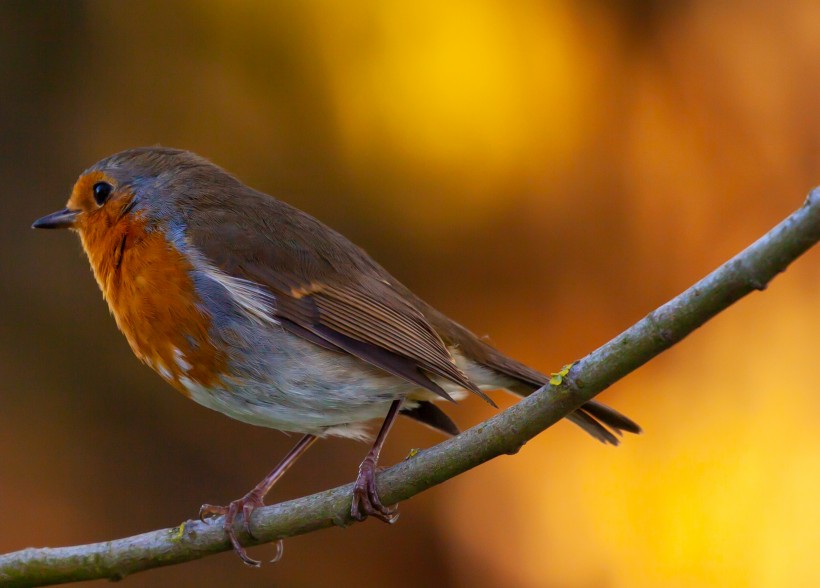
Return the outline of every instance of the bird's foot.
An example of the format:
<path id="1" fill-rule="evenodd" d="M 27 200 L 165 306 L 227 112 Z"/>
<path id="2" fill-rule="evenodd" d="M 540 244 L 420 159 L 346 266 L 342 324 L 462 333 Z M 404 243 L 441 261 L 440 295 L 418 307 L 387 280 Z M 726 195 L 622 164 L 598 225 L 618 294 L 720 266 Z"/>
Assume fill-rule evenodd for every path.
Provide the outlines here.
<path id="1" fill-rule="evenodd" d="M 383 505 L 378 495 L 375 475 L 377 470 L 375 460 L 369 456 L 360 464 L 358 476 L 353 489 L 353 499 L 351 509 L 351 516 L 358 521 L 363 521 L 370 515 L 386 523 L 393 523 L 399 518 L 398 505 L 388 506 Z"/>
<path id="2" fill-rule="evenodd" d="M 243 562 L 252 567 L 260 567 L 260 562 L 249 557 L 243 546 L 239 543 L 234 526 L 237 517 L 241 511 L 245 531 L 252 539 L 254 536 L 250 527 L 250 521 L 253 511 L 257 508 L 264 505 L 262 498 L 255 491 L 251 491 L 243 497 L 233 501 L 227 506 L 217 506 L 206 504 L 201 507 L 199 513 L 199 518 L 204 522 L 214 517 L 223 516 L 223 528 L 234 550 Z M 277 554 L 273 561 L 277 561 L 281 558 L 282 550 L 282 544 L 281 539 L 277 544 Z"/>

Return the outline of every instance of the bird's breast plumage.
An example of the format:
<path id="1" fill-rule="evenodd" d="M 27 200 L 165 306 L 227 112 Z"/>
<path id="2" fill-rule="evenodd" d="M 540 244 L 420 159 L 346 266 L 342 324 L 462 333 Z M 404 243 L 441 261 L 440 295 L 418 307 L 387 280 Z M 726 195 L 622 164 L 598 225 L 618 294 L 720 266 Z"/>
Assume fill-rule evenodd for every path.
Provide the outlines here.
<path id="1" fill-rule="evenodd" d="M 97 223 L 81 231 L 82 242 L 90 260 L 95 276 L 119 328 L 126 337 L 135 354 L 179 390 L 187 395 L 192 384 L 205 388 L 220 380 L 229 363 L 225 351 L 215 346 L 210 335 L 211 315 L 197 293 L 193 276 L 194 268 L 188 257 L 169 240 L 165 231 L 149 225 L 141 214 L 132 214 L 107 227 Z"/>

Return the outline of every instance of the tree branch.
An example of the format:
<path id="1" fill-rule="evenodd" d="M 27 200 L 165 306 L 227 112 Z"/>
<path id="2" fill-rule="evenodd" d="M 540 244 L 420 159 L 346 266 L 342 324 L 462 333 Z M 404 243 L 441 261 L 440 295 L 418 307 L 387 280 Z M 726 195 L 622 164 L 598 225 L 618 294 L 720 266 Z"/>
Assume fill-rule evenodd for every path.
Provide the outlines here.
<path id="1" fill-rule="evenodd" d="M 746 294 L 766 288 L 767 283 L 820 239 L 820 188 L 815 188 L 801 207 L 762 238 L 683 293 L 646 316 L 630 328 L 574 365 L 558 386 L 549 385 L 496 416 L 379 474 L 378 483 L 380 495 L 386 504 L 400 502 L 495 457 L 517 452 L 526 442 L 635 369 L 674 344 Z M 4 586 L 37 586 L 102 578 L 119 579 L 138 571 L 195 560 L 231 548 L 219 524 L 188 521 L 177 527 L 101 543 L 59 548 L 31 548 L 0 556 L 0 583 Z M 242 544 L 255 545 L 336 525 L 350 525 L 351 484 L 313 495 L 256 510 L 251 521 L 258 541 L 241 534 Z"/>

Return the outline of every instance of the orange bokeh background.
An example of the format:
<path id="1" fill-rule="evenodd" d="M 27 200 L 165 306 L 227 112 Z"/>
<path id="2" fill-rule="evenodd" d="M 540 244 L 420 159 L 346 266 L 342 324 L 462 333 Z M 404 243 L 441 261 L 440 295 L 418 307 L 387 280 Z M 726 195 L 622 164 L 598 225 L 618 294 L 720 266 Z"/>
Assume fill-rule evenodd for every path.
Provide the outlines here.
<path id="1" fill-rule="evenodd" d="M 0 551 L 100 541 L 170 526 L 194 515 L 202 502 L 224 503 L 244 493 L 275 464 L 293 440 L 273 431 L 246 426 L 188 402 L 135 360 L 101 300 L 75 236 L 29 230 L 34 218 L 62 207 L 75 177 L 97 159 L 124 148 L 155 143 L 194 150 L 232 171 L 249 184 L 298 206 L 346 234 L 424 298 L 511 354 L 544 371 L 553 371 L 598 346 L 749 244 L 796 207 L 820 178 L 820 6 L 815 2 L 614 1 L 221 2 L 3 2 L 0 6 L 0 179 L 0 271 L 0 501 L 4 506 Z M 231 553 L 127 578 L 129 586 L 453 586 L 458 587 L 807 586 L 819 584 L 820 374 L 816 345 L 820 326 L 820 253 L 812 250 L 762 292 L 748 297 L 602 396 L 646 428 L 616 450 L 596 444 L 570 425 L 558 424 L 516 454 L 496 460 L 403 504 L 401 521 L 392 528 L 375 522 L 288 539 L 282 563 L 246 570 Z M 273 492 L 268 501 L 288 499 L 353 480 L 366 445 L 331 439 L 310 452 Z M 435 433 L 403 421 L 388 441 L 385 464 L 439 441 Z M 494 413 L 476 399 L 447 410 L 465 428 Z M 274 553 L 268 545 L 251 551 L 258 558 Z"/>

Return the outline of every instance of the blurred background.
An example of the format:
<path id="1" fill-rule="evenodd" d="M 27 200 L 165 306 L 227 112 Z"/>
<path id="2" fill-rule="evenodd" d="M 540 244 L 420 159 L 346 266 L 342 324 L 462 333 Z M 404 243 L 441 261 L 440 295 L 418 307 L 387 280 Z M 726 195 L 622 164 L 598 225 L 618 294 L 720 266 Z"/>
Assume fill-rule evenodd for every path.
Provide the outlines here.
<path id="1" fill-rule="evenodd" d="M 156 144 L 191 149 L 229 169 L 246 182 L 306 210 L 350 237 L 425 299 L 513 355 L 548 373 L 591 351 L 742 249 L 794 209 L 820 180 L 820 5 L 811 0 L 739 2 L 635 0 L 521 1 L 44 2 L 3 0 L 0 4 L 0 452 L 1 551 L 102 541 L 178 524 L 205 502 L 223 504 L 243 494 L 272 468 L 294 441 L 280 433 L 244 425 L 189 402 L 137 361 L 109 316 L 75 235 L 30 231 L 33 219 L 63 207 L 77 174 L 98 159 L 125 148 Z M 820 252 L 814 250 L 762 292 L 747 298 L 601 396 L 646 428 L 616 449 L 599 445 L 569 424 L 558 424 L 512 456 L 498 459 L 403 504 L 401 521 L 393 527 L 374 522 L 287 539 L 283 562 L 250 571 L 229 553 L 128 578 L 127 586 L 441 586 L 445 587 L 808 586 L 820 583 L 817 553 L 820 522 L 819 334 Z M 367 445 L 332 439 L 318 444 L 268 496 L 272 503 L 351 481 Z M 439 441 L 436 434 L 409 421 L 398 424 L 382 458 L 385 465 Z M 464 429 L 490 416 L 493 410 L 475 398 L 447 410 Z M 258 559 L 274 555 L 271 545 L 250 550 Z"/>

